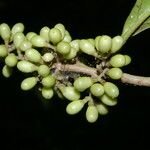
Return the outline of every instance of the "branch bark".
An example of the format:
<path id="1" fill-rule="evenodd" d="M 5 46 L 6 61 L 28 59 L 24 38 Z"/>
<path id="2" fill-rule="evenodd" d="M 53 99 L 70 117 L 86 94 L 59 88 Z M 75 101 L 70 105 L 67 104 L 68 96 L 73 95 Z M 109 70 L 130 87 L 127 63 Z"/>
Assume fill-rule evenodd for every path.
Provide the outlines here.
<path id="1" fill-rule="evenodd" d="M 150 77 L 144 77 L 140 76 L 132 75 L 125 73 L 123 73 L 121 80 L 123 83 L 131 84 L 141 86 L 145 86 L 150 87 Z"/>
<path id="2" fill-rule="evenodd" d="M 96 68 L 89 67 L 85 65 L 71 64 L 67 64 L 55 63 L 53 66 L 53 68 L 55 68 L 61 71 L 64 71 L 73 72 L 86 74 L 95 78 L 97 78 L 98 77 L 97 70 Z M 121 82 L 134 85 L 141 86 L 145 86 L 150 87 L 150 77 L 144 77 L 140 76 L 132 75 L 125 73 L 124 72 L 121 78 Z"/>

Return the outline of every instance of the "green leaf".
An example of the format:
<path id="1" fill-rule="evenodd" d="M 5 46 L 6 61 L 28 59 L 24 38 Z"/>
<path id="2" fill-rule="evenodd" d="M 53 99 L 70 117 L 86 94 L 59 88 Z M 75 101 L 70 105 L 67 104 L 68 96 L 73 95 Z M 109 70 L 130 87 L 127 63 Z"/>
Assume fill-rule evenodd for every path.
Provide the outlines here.
<path id="1" fill-rule="evenodd" d="M 150 17 L 148 17 L 145 21 L 136 31 L 133 35 L 134 36 L 149 28 L 150 28 Z"/>
<path id="2" fill-rule="evenodd" d="M 150 0 L 137 0 L 128 17 L 124 25 L 122 33 L 122 36 L 124 39 L 125 42 L 129 37 L 135 33 L 135 35 L 137 30 L 137 34 L 146 29 L 149 28 L 147 23 L 145 22 L 147 22 L 147 18 L 149 18 L 150 14 Z M 147 27 L 145 29 L 144 26 L 145 26 L 144 23 L 145 23 Z M 141 31 L 140 29 L 141 26 Z M 143 24 L 143 28 L 142 26 Z"/>

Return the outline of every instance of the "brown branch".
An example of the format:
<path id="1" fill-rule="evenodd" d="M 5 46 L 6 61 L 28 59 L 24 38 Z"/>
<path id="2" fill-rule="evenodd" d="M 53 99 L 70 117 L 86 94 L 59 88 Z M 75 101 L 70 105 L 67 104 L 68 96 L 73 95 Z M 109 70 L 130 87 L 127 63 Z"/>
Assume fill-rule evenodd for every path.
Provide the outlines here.
<path id="1" fill-rule="evenodd" d="M 72 72 L 77 72 L 89 75 L 93 77 L 97 77 L 98 76 L 97 73 L 97 69 L 90 67 L 81 65 L 73 64 L 74 65 L 65 64 L 67 65 L 59 63 L 55 63 L 52 68 L 57 68 L 58 70 Z"/>
<path id="2" fill-rule="evenodd" d="M 150 77 L 143 77 L 134 75 L 126 74 L 128 73 L 123 73 L 121 80 L 123 83 L 131 84 L 141 86 L 145 86 L 150 87 Z"/>
<path id="3" fill-rule="evenodd" d="M 85 66 L 87 65 L 74 64 L 70 65 L 72 64 L 67 64 L 55 63 L 53 66 L 53 68 L 57 68 L 55 69 L 63 71 L 74 72 L 81 73 L 89 75 L 95 78 L 99 77 L 97 73 L 97 69 L 91 67 Z M 143 77 L 134 75 L 126 74 L 128 73 L 123 73 L 122 77 L 121 78 L 121 82 L 125 83 L 130 84 L 141 86 L 145 86 L 150 87 L 150 77 Z"/>

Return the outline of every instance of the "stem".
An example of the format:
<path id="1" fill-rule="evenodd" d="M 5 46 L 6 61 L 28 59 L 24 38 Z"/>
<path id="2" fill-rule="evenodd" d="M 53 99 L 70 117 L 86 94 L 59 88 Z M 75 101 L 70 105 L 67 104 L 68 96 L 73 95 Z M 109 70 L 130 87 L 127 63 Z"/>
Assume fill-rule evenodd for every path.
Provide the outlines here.
<path id="1" fill-rule="evenodd" d="M 93 77 L 97 77 L 97 69 L 90 67 L 86 66 L 85 68 L 85 66 L 73 64 L 73 65 L 66 64 L 66 65 L 59 63 L 55 63 L 52 68 L 56 68 L 57 69 L 66 72 L 64 71 L 68 72 L 66 71 L 70 72 L 74 72 L 81 73 L 89 75 Z"/>
<path id="2" fill-rule="evenodd" d="M 61 71 L 62 71 L 66 72 L 64 71 L 72 72 L 81 73 L 91 76 L 95 78 L 99 77 L 99 75 L 97 73 L 97 69 L 90 67 L 86 66 L 86 67 L 82 65 L 78 66 L 80 65 L 74 64 L 73 65 L 67 64 L 55 63 L 53 66 L 53 68 L 55 68 Z M 121 80 L 121 82 L 125 83 L 130 84 L 141 86 L 145 86 L 150 87 L 150 77 L 143 77 L 134 75 L 126 74 L 128 73 L 123 73 Z M 104 74 L 103 71 L 102 74 Z M 106 70 L 105 68 L 104 70 Z"/>
<path id="3" fill-rule="evenodd" d="M 150 87 L 150 77 L 145 77 L 132 75 L 125 73 L 123 73 L 121 80 L 124 84 L 125 83 L 141 86 L 145 86 Z"/>

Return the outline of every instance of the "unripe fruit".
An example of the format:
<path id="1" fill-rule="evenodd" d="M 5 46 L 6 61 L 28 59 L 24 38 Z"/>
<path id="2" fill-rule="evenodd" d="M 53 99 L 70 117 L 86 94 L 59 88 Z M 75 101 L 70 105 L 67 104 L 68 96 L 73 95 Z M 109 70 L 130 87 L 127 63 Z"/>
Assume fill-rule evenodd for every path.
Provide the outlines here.
<path id="1" fill-rule="evenodd" d="M 115 80 L 117 80 L 121 78 L 122 76 L 122 70 L 119 68 L 110 68 L 112 69 L 108 70 L 107 75 L 111 78 Z"/>
<path id="2" fill-rule="evenodd" d="M 38 35 L 34 32 L 28 32 L 26 35 L 27 40 L 31 41 L 29 40 L 31 40 L 33 36 Z"/>
<path id="3" fill-rule="evenodd" d="M 79 40 L 74 40 L 70 42 L 71 47 L 74 48 L 78 53 L 79 49 Z"/>
<path id="4" fill-rule="evenodd" d="M 16 55 L 12 53 L 13 54 L 9 54 L 5 59 L 5 62 L 7 66 L 12 67 L 16 66 L 18 60 L 17 59 Z"/>
<path id="5" fill-rule="evenodd" d="M 8 53 L 7 49 L 5 45 L 0 45 L 0 57 L 5 57 L 9 54 Z"/>
<path id="6" fill-rule="evenodd" d="M 115 106 L 117 103 L 117 99 L 113 99 L 113 98 L 105 94 L 100 98 L 102 102 L 106 105 L 111 106 Z"/>
<path id="7" fill-rule="evenodd" d="M 25 37 L 23 33 L 22 32 L 18 32 L 14 35 L 13 40 L 14 44 L 16 48 L 19 48 L 21 44 L 25 39 Z"/>
<path id="8" fill-rule="evenodd" d="M 53 89 L 49 88 L 47 88 L 43 87 L 42 90 L 42 96 L 46 99 L 51 99 L 52 98 L 54 94 Z"/>
<path id="9" fill-rule="evenodd" d="M 127 55 L 124 55 L 125 59 L 126 60 L 125 65 L 127 65 L 131 63 L 131 57 Z"/>
<path id="10" fill-rule="evenodd" d="M 32 48 L 30 49 L 29 49 L 25 51 L 25 55 L 28 60 L 33 62 L 36 63 L 40 63 L 41 59 L 41 54 L 36 50 Z"/>
<path id="11" fill-rule="evenodd" d="M 63 39 L 64 42 L 66 42 L 70 43 L 72 41 L 72 37 L 70 35 L 68 31 L 65 31 L 65 35 Z"/>
<path id="12" fill-rule="evenodd" d="M 111 37 L 107 36 L 108 35 L 104 35 L 100 37 L 98 43 L 98 51 L 100 51 L 102 53 L 108 53 L 110 50 L 112 45 L 112 41 Z"/>
<path id="13" fill-rule="evenodd" d="M 46 65 L 40 65 L 38 68 L 38 74 L 43 77 L 45 77 L 49 75 L 50 73 L 50 68 Z"/>
<path id="14" fill-rule="evenodd" d="M 84 102 L 81 100 L 78 100 L 74 101 L 68 104 L 66 108 L 66 112 L 71 115 L 73 115 L 79 113 L 82 109 L 84 105 Z"/>
<path id="15" fill-rule="evenodd" d="M 95 45 L 95 40 L 91 38 L 87 39 L 94 47 Z"/>
<path id="16" fill-rule="evenodd" d="M 61 41 L 63 42 L 58 43 L 57 48 L 57 52 L 58 52 L 63 55 L 65 55 L 69 53 L 71 48 L 70 44 L 67 42 Z"/>
<path id="17" fill-rule="evenodd" d="M 120 49 L 122 46 L 123 42 L 123 38 L 120 36 L 115 36 L 112 40 L 112 44 L 111 53 L 116 53 L 119 49 L 120 51 Z"/>
<path id="18" fill-rule="evenodd" d="M 71 101 L 79 100 L 80 98 L 80 94 L 75 88 L 71 86 L 67 86 L 67 87 L 62 86 L 61 88 L 60 86 L 60 90 L 65 98 Z"/>
<path id="19" fill-rule="evenodd" d="M 106 108 L 107 107 L 102 104 L 97 104 L 96 107 L 98 111 L 98 112 L 100 115 L 104 115 L 108 114 L 108 109 Z"/>
<path id="20" fill-rule="evenodd" d="M 57 24 L 53 27 L 59 29 L 62 35 L 62 38 L 64 38 L 65 34 L 65 28 L 63 24 L 59 23 Z"/>
<path id="21" fill-rule="evenodd" d="M 83 40 L 85 39 L 81 40 L 80 39 L 79 46 L 80 48 L 82 52 L 83 52 L 89 55 L 95 56 L 96 55 L 96 51 L 93 45 L 87 40 Z"/>
<path id="22" fill-rule="evenodd" d="M 36 35 L 32 37 L 31 40 L 32 45 L 38 47 L 45 47 L 47 44 L 46 40 L 42 37 L 38 35 Z"/>
<path id="23" fill-rule="evenodd" d="M 103 86 L 104 86 L 105 93 L 112 98 L 114 98 L 118 97 L 119 93 L 119 91 L 118 87 L 114 84 L 110 82 L 105 82 Z"/>
<path id="24" fill-rule="evenodd" d="M 55 77 L 51 75 L 48 76 L 43 78 L 41 82 L 43 86 L 47 88 L 51 88 L 53 85 L 54 87 L 54 85 L 56 81 Z"/>
<path id="25" fill-rule="evenodd" d="M 97 106 L 91 105 L 89 106 L 88 107 L 86 111 L 86 118 L 89 123 L 93 123 L 97 121 L 98 117 L 98 111 L 96 107 Z"/>
<path id="26" fill-rule="evenodd" d="M 78 77 L 74 82 L 74 84 L 73 84 L 75 88 L 76 89 L 81 92 L 82 92 L 88 88 L 93 84 L 93 80 L 89 77 Z"/>
<path id="27" fill-rule="evenodd" d="M 60 30 L 56 28 L 52 28 L 49 32 L 49 36 L 50 42 L 53 42 L 51 43 L 56 44 L 62 40 L 62 35 Z"/>
<path id="28" fill-rule="evenodd" d="M 99 46 L 98 48 L 100 37 L 101 39 L 101 36 L 97 36 L 95 39 L 95 46 L 98 51 Z"/>
<path id="29" fill-rule="evenodd" d="M 35 71 L 39 68 L 37 66 L 28 61 L 24 60 L 23 61 L 19 61 L 17 65 L 18 70 L 20 70 L 22 72 L 26 73 L 30 73 Z"/>
<path id="30" fill-rule="evenodd" d="M 45 53 L 42 57 L 42 59 L 46 62 L 50 62 L 54 59 L 54 55 L 51 53 Z"/>
<path id="31" fill-rule="evenodd" d="M 44 27 L 40 30 L 40 36 L 46 40 L 48 43 L 50 41 L 49 36 L 49 34 L 50 28 L 46 26 Z"/>
<path id="32" fill-rule="evenodd" d="M 26 39 L 20 44 L 20 47 L 19 47 L 21 51 L 26 51 L 26 50 L 31 48 L 32 46 L 31 42 Z"/>
<path id="33" fill-rule="evenodd" d="M 77 51 L 73 48 L 72 47 L 69 53 L 69 54 L 64 55 L 64 58 L 68 60 L 70 60 L 76 57 L 77 53 Z"/>
<path id="34" fill-rule="evenodd" d="M 2 23 L 0 26 L 0 35 L 4 41 L 9 41 L 11 33 L 10 30 L 9 26 L 5 23 Z"/>
<path id="35" fill-rule="evenodd" d="M 31 89 L 37 84 L 37 80 L 36 77 L 30 77 L 25 79 L 24 79 L 21 84 L 21 89 L 26 91 Z"/>
<path id="36" fill-rule="evenodd" d="M 5 65 L 2 70 L 2 73 L 4 77 L 9 78 L 12 74 L 12 68 L 6 65 Z"/>
<path id="37" fill-rule="evenodd" d="M 91 94 L 97 97 L 99 97 L 103 95 L 104 93 L 104 88 L 101 84 L 97 83 L 93 84 L 90 88 L 90 92 L 93 93 Z"/>
<path id="38" fill-rule="evenodd" d="M 126 61 L 124 56 L 120 54 L 116 54 L 118 55 L 115 55 L 112 57 L 111 58 L 109 62 L 110 62 L 111 66 L 116 67 L 116 68 L 123 67 L 125 65 Z"/>
<path id="39" fill-rule="evenodd" d="M 17 33 L 18 32 L 23 32 L 24 30 L 24 25 L 21 23 L 17 23 L 12 27 L 11 32 L 13 35 Z"/>

